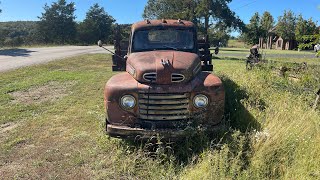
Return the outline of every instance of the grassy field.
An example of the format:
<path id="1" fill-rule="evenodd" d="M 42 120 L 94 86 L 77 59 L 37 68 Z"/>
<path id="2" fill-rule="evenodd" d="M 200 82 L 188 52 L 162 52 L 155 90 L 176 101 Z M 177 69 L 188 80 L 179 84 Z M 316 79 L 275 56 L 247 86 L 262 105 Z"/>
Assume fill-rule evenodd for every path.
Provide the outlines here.
<path id="1" fill-rule="evenodd" d="M 229 40 L 228 43 L 228 47 L 231 48 L 250 48 L 249 45 L 248 45 L 242 41 L 240 40 Z"/>
<path id="2" fill-rule="evenodd" d="M 320 65 L 320 58 L 314 58 L 315 53 L 312 51 L 300 51 L 300 52 L 292 50 L 288 50 L 260 49 L 259 51 L 262 55 L 262 59 L 265 60 L 276 61 L 294 63 L 301 63 L 305 62 L 308 64 L 315 64 Z M 235 60 L 239 60 L 243 61 L 246 60 L 246 55 L 250 54 L 249 53 L 249 49 L 247 48 L 220 48 L 219 54 L 215 56 L 217 57 L 215 58 L 228 60 L 230 59 Z M 213 54 L 213 49 L 212 52 Z"/>
<path id="3" fill-rule="evenodd" d="M 260 49 L 260 51 L 261 53 L 274 54 L 297 55 L 303 55 L 316 54 L 312 51 L 308 50 L 299 51 L 293 50 L 285 50 L 267 49 Z M 231 53 L 231 52 L 244 54 L 248 54 L 250 48 L 231 48 L 227 47 L 229 48 L 220 48 L 221 54 L 222 53 Z"/>
<path id="4" fill-rule="evenodd" d="M 215 60 L 215 73 L 222 78 L 226 91 L 226 119 L 228 130 L 224 133 L 213 136 L 200 133 L 187 138 L 182 142 L 170 144 L 160 144 L 156 147 L 146 143 L 137 143 L 108 137 L 104 131 L 103 87 L 106 81 L 114 74 L 111 70 L 111 55 L 84 55 L 47 64 L 19 69 L 1 74 L 0 89 L 0 177 L 4 179 L 320 179 L 320 131 L 320 117 L 319 108 L 313 111 L 311 106 L 315 98 L 314 94 L 320 83 L 320 69 L 313 65 L 306 70 L 295 73 L 299 80 L 293 80 L 288 77 L 279 77 L 272 68 L 267 65 L 247 72 L 242 61 L 230 60 Z"/>

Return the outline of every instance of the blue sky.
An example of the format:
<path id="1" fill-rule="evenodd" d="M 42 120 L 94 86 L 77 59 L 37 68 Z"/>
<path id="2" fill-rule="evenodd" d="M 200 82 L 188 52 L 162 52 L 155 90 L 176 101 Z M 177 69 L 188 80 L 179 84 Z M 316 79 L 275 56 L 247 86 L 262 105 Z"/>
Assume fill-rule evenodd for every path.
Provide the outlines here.
<path id="1" fill-rule="evenodd" d="M 261 15 L 264 11 L 268 11 L 273 15 L 276 20 L 278 16 L 283 14 L 284 10 L 291 10 L 296 14 L 302 14 L 306 19 L 311 17 L 320 24 L 320 0 L 233 0 L 233 2 L 229 5 L 231 9 L 235 11 L 238 16 L 246 23 L 248 23 L 251 17 L 255 12 L 259 12 Z M 147 0 L 73 0 L 76 5 L 76 11 L 77 21 L 83 20 L 87 11 L 92 4 L 98 3 L 105 8 L 106 11 L 117 20 L 117 23 L 132 23 L 141 20 L 144 7 L 146 4 Z M 32 20 L 38 20 L 37 16 L 40 16 L 43 11 L 43 7 L 45 3 L 51 4 L 54 0 L 1 0 L 0 8 L 4 11 L 0 15 L 0 21 Z M 66 0 L 69 2 L 72 0 Z"/>

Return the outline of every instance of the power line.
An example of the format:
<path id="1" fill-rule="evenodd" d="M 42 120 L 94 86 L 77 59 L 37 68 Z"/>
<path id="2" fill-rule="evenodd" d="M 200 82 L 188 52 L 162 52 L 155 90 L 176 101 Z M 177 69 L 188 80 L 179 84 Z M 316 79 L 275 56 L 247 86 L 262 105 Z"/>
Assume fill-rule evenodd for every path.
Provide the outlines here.
<path id="1" fill-rule="evenodd" d="M 244 4 L 244 5 L 234 9 L 235 10 L 248 6 L 258 1 L 256 0 L 253 1 L 246 4 Z"/>

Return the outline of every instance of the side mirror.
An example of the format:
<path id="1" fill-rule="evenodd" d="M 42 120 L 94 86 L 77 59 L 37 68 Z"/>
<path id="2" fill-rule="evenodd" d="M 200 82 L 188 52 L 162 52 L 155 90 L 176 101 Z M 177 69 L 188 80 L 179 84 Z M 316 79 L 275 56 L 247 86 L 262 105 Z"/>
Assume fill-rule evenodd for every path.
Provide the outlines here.
<path id="1" fill-rule="evenodd" d="M 126 61 L 128 57 L 128 55 L 125 55 L 124 58 Z"/>
<path id="2" fill-rule="evenodd" d="M 101 40 L 99 40 L 97 44 L 98 44 L 99 47 L 102 47 L 103 44 Z"/>

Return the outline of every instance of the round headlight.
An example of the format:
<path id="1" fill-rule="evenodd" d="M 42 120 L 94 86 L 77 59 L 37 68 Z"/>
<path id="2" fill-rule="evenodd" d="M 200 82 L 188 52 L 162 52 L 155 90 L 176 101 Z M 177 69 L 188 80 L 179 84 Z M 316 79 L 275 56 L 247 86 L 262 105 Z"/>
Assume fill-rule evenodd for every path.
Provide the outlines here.
<path id="1" fill-rule="evenodd" d="M 136 101 L 134 97 L 131 95 L 124 95 L 121 99 L 121 106 L 127 109 L 131 109 L 132 108 L 136 105 Z"/>
<path id="2" fill-rule="evenodd" d="M 201 94 L 197 94 L 199 95 L 196 95 L 193 99 L 194 106 L 197 108 L 202 108 L 207 106 L 208 104 L 208 100 L 207 96 Z"/>

